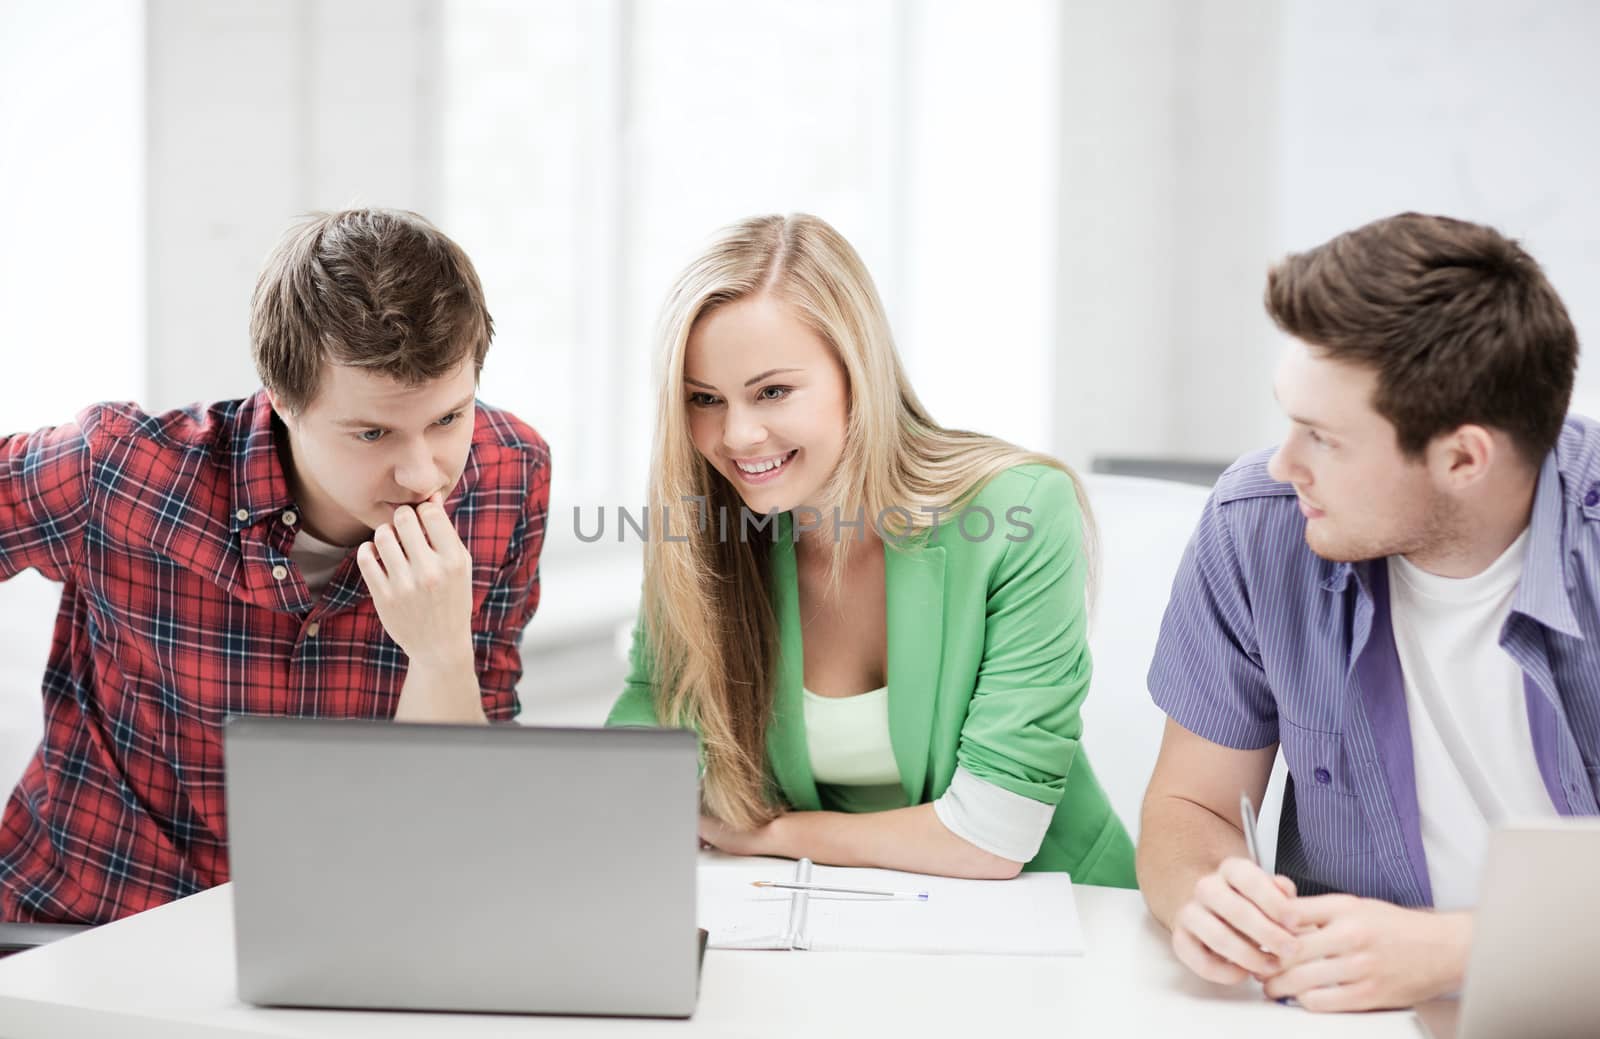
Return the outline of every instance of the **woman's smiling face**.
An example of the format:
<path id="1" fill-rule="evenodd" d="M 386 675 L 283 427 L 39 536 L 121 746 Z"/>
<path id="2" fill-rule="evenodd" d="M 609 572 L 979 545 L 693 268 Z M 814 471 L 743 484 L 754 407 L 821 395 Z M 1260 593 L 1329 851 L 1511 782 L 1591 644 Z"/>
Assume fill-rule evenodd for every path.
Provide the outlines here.
<path id="1" fill-rule="evenodd" d="M 843 454 L 848 414 L 848 383 L 845 371 L 829 345 L 773 295 L 763 294 L 724 304 L 701 316 L 692 327 L 686 347 L 683 386 L 691 438 L 696 448 L 735 489 L 753 513 L 787 512 L 802 505 L 813 506 Z"/>

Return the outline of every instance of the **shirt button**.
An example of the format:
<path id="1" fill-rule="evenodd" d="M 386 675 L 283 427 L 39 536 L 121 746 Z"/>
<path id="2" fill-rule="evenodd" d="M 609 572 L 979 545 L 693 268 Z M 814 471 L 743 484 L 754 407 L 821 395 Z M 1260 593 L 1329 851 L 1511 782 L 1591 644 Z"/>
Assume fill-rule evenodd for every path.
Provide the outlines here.
<path id="1" fill-rule="evenodd" d="M 308 624 L 305 632 L 307 637 L 313 638 L 316 637 L 320 629 L 320 622 L 314 621 Z"/>
<path id="2" fill-rule="evenodd" d="M 296 513 L 292 510 L 283 512 L 281 517 L 282 521 L 285 525 L 292 526 L 296 523 L 298 518 Z"/>
<path id="3" fill-rule="evenodd" d="M 288 574 L 287 568 L 280 563 L 272 568 L 272 576 L 277 580 L 284 580 Z"/>
<path id="4" fill-rule="evenodd" d="M 242 522 L 247 521 L 250 517 L 249 510 L 241 508 L 236 513 L 236 519 Z"/>
<path id="5" fill-rule="evenodd" d="M 1326 767 L 1318 766 L 1314 772 L 1314 777 L 1317 783 L 1325 785 L 1331 783 L 1331 773 Z"/>
<path id="6" fill-rule="evenodd" d="M 1600 503 L 1600 490 L 1591 489 L 1586 494 L 1583 500 L 1585 506 L 1589 507 L 1593 507 Z"/>

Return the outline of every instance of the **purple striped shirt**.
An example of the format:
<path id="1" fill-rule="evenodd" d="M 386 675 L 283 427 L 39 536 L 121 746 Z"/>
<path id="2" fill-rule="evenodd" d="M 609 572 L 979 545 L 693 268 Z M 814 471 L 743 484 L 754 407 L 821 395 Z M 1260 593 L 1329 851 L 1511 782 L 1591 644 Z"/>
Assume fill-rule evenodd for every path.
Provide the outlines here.
<path id="1" fill-rule="evenodd" d="M 1240 459 L 1219 480 L 1179 566 L 1148 678 L 1153 698 L 1179 725 L 1215 743 L 1244 750 L 1280 744 L 1290 775 L 1279 833 L 1278 871 L 1292 878 L 1303 894 L 1342 891 L 1411 906 L 1430 906 L 1432 895 L 1422 841 L 1405 692 L 1389 620 L 1387 568 L 1383 560 L 1351 564 L 1326 561 L 1308 549 L 1294 490 L 1268 476 L 1266 451 Z M 1522 668 L 1535 756 L 1553 803 L 1563 815 L 1600 814 L 1600 425 L 1570 416 L 1537 479 L 1525 565 L 1499 643 Z"/>

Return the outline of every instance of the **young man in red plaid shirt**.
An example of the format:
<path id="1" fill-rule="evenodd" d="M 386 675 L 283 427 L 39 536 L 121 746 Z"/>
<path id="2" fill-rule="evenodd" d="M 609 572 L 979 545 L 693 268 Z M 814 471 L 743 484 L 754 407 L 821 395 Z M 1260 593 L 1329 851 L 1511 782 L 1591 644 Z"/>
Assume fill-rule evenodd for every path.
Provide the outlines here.
<path id="1" fill-rule="evenodd" d="M 148 416 L 132 404 L 93 405 L 67 425 L 0 439 L 0 579 L 30 566 L 65 585 L 44 684 L 44 740 L 0 817 L 0 920 L 100 923 L 148 908 L 228 880 L 221 726 L 230 715 L 251 714 L 484 722 L 516 715 L 520 637 L 535 608 L 549 488 L 549 450 L 538 434 L 510 414 L 476 403 L 474 391 L 493 328 L 475 271 L 460 247 L 413 213 L 359 209 L 320 217 L 291 229 L 267 262 L 253 298 L 250 335 L 263 389 L 251 397 Z"/>

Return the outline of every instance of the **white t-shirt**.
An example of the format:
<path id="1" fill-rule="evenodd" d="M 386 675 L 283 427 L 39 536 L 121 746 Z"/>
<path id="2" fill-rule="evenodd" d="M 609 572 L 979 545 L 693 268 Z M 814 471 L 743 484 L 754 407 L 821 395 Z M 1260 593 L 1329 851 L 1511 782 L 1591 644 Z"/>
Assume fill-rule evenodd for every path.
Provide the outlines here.
<path id="1" fill-rule="evenodd" d="M 1509 819 L 1556 816 L 1533 750 L 1522 669 L 1498 643 L 1521 576 L 1528 535 L 1526 529 L 1497 560 L 1477 576 L 1457 579 L 1429 574 L 1397 555 L 1388 559 L 1393 634 L 1403 674 L 1413 752 L 1421 833 L 1435 905 L 1440 911 L 1475 907 L 1490 828 Z"/>
<path id="2" fill-rule="evenodd" d="M 313 537 L 301 526 L 290 549 L 290 557 L 299 569 L 302 577 L 313 597 L 318 597 L 353 549 L 349 547 L 334 545 Z"/>

